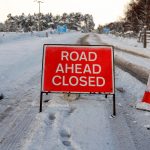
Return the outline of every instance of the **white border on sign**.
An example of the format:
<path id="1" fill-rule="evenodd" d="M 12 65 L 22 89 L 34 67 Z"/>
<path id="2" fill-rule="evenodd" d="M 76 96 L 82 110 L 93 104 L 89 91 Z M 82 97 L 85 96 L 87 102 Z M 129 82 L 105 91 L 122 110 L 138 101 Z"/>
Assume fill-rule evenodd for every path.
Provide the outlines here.
<path id="1" fill-rule="evenodd" d="M 42 81 L 41 89 L 43 93 L 49 92 L 52 93 L 50 92 L 56 93 L 54 92 L 63 93 L 88 93 L 95 94 L 93 93 L 98 94 L 113 94 L 115 93 L 115 89 L 114 88 L 115 88 L 115 84 L 114 81 L 115 83 L 114 72 L 115 74 L 114 69 L 114 53 L 113 46 L 105 45 L 107 46 L 103 45 L 88 45 L 90 46 L 86 45 L 73 45 L 65 44 L 67 45 L 59 44 L 61 45 L 54 44 L 50 45 L 52 44 L 44 44 L 43 52 L 42 65 L 42 79 L 41 83 Z M 112 82 L 113 86 L 112 84 L 113 87 L 113 92 L 112 93 L 106 92 L 77 92 L 73 91 L 75 92 L 65 91 L 45 91 L 43 90 L 44 84 L 43 86 L 44 82 L 44 74 L 45 58 L 45 52 L 47 47 L 50 47 L 48 46 L 53 47 L 62 47 L 67 46 L 65 47 L 70 47 L 74 48 L 73 47 L 77 48 L 79 47 L 83 47 L 90 48 L 88 47 L 99 48 L 110 48 L 112 53 L 111 52 L 112 58 L 112 78 L 113 78 L 112 80 L 113 84 Z"/>

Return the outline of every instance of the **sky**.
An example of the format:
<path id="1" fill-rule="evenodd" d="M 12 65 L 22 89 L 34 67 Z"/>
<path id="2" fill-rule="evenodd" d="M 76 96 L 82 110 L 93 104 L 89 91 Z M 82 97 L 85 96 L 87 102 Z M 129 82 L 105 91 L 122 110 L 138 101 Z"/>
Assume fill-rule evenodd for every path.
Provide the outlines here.
<path id="1" fill-rule="evenodd" d="M 42 13 L 46 14 L 51 12 L 53 15 L 62 14 L 65 12 L 67 13 L 76 12 L 80 12 L 83 14 L 91 14 L 93 17 L 96 27 L 100 24 L 104 25 L 105 24 L 117 20 L 124 15 L 125 6 L 127 5 L 130 0 L 40 0 L 44 2 L 45 3 L 41 3 L 41 13 Z M 38 4 L 35 0 L 0 0 L 0 22 L 4 22 L 7 18 L 7 16 L 10 12 L 13 15 L 20 15 L 23 13 L 26 15 L 31 14 L 38 13 L 39 9 Z"/>

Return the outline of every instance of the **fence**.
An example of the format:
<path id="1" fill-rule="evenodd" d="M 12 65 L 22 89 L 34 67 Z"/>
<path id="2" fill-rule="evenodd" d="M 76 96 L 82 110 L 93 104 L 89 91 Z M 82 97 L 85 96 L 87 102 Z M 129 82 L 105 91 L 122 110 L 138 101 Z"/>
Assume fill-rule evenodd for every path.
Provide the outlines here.
<path id="1" fill-rule="evenodd" d="M 138 37 L 138 42 L 142 42 L 143 43 L 143 47 L 146 48 L 147 47 L 147 43 L 150 43 L 150 30 L 143 30 L 145 31 L 140 31 Z"/>

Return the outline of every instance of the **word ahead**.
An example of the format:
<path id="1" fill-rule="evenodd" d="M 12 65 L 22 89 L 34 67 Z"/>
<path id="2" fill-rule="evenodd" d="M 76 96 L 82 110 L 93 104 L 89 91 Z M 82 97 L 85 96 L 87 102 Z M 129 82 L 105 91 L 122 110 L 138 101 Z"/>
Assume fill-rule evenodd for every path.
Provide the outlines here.
<path id="1" fill-rule="evenodd" d="M 113 63 L 113 51 L 112 47 L 108 46 L 80 46 L 60 45 L 44 45 L 43 66 L 42 88 L 42 92 L 65 92 L 88 93 L 97 93 L 114 94 L 114 86 Z"/>

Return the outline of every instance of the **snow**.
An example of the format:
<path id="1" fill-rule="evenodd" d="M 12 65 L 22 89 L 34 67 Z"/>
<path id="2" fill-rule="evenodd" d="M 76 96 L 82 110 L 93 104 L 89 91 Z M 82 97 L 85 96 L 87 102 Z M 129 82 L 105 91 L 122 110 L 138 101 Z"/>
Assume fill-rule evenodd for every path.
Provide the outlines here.
<path id="1" fill-rule="evenodd" d="M 117 46 L 121 48 L 136 50 L 148 51 L 150 49 L 150 45 L 148 42 L 147 48 L 143 48 L 143 44 L 138 42 L 137 43 L 138 39 L 136 38 L 127 38 L 116 36 L 112 34 L 99 34 L 99 35 L 103 41 L 111 44 L 115 46 Z"/>
<path id="2" fill-rule="evenodd" d="M 49 105 L 48 106 L 43 113 L 37 115 L 35 123 L 32 128 L 33 130 L 27 137 L 26 142 L 23 147 L 23 150 L 28 150 L 32 149 L 39 150 L 44 147 L 44 150 L 50 149 L 61 150 L 65 149 L 90 150 L 92 149 L 97 150 L 104 150 L 129 149 L 136 149 L 132 141 L 132 137 L 127 125 L 118 107 L 124 106 L 124 100 L 127 101 L 128 105 L 134 101 L 138 100 L 143 94 L 145 87 L 145 85 L 141 83 L 133 77 L 132 77 L 127 73 L 122 72 L 120 69 L 116 68 L 116 89 L 122 86 L 125 92 L 124 95 L 125 99 L 121 100 L 120 92 L 116 91 L 117 101 L 122 101 L 117 103 L 117 116 L 114 122 L 111 116 L 112 110 L 112 96 L 105 100 L 104 96 L 98 95 L 91 95 L 85 94 L 81 95 L 80 99 L 76 101 L 72 102 L 68 102 L 63 100 L 63 96 L 60 94 L 55 94 L 51 95 L 50 101 L 45 105 Z M 139 119 L 139 115 L 134 109 L 134 113 L 133 113 L 138 121 L 133 121 L 134 124 L 143 124 L 143 120 Z M 120 133 L 115 133 L 114 128 L 120 129 Z M 144 125 L 149 123 L 149 121 L 144 120 Z M 149 118 L 149 114 L 147 117 Z M 128 81 L 129 82 L 123 82 Z"/>
<path id="3" fill-rule="evenodd" d="M 150 104 L 148 103 L 142 102 L 140 102 L 136 104 L 136 108 L 141 110 L 150 111 Z"/>
<path id="4" fill-rule="evenodd" d="M 69 103 L 62 100 L 61 96 L 57 94 L 53 94 L 51 100 L 48 104 L 48 108 L 42 113 L 37 116 L 34 126 L 34 131 L 29 135 L 25 145 L 24 144 L 23 150 L 38 150 L 42 149 L 46 150 L 50 149 L 61 150 L 67 149 L 88 150 L 94 149 L 95 150 L 103 150 L 103 149 L 107 150 L 126 149 L 128 145 L 129 149 L 135 149 L 134 144 L 131 142 L 128 143 L 124 141 L 124 148 L 120 148 L 120 144 L 116 138 L 114 131 L 113 131 L 110 123 L 112 119 L 109 119 L 110 114 L 106 110 L 106 104 L 110 103 L 102 96 L 98 95 L 97 96 L 93 95 L 89 96 L 90 95 L 82 95 L 79 100 Z M 118 126 L 128 127 L 121 123 L 122 124 Z M 129 134 L 128 136 L 129 140 L 131 138 Z"/>
<path id="5" fill-rule="evenodd" d="M 48 95 L 44 95 L 44 100 L 48 100 L 48 102 L 43 104 L 43 113 L 37 113 L 39 106 L 40 80 L 43 44 L 47 43 L 52 44 L 76 44 L 80 38 L 87 35 L 79 32 L 70 32 L 63 34 L 51 34 L 47 37 L 44 36 L 45 32 L 33 33 L 33 36 L 29 33 L 5 33 L 5 41 L 1 35 L 0 42 L 0 92 L 4 94 L 5 98 L 0 103 L 0 120 L 3 119 L 0 123 L 0 145 L 2 150 L 8 149 L 29 150 L 112 150 L 134 150 L 138 149 L 147 150 L 150 138 L 148 129 L 146 131 L 150 124 L 150 112 L 145 112 L 135 109 L 135 104 L 140 101 L 147 86 L 127 73 L 116 67 L 115 68 L 116 99 L 117 107 L 117 116 L 114 118 L 111 117 L 112 111 L 112 96 L 110 96 L 106 99 L 104 95 L 82 94 L 78 100 L 69 102 L 65 100 L 63 95 L 59 93 L 51 93 Z M 90 33 L 87 41 L 91 44 L 101 44 L 102 41 L 122 47 L 126 49 L 130 48 L 136 50 L 149 54 L 149 46 L 145 51 L 135 40 L 129 39 L 118 38 L 111 35 L 97 35 Z M 118 52 L 117 55 L 129 61 L 134 61 L 134 63 L 150 69 L 149 58 L 142 58 L 139 56 L 130 55 L 126 53 L 125 56 L 122 52 Z M 137 47 L 134 46 L 136 42 Z M 22 142 L 16 142 L 20 140 Z"/>
<path id="6" fill-rule="evenodd" d="M 29 34 L 19 33 L 19 35 L 14 33 L 5 33 L 7 40 L 0 45 L 0 75 L 1 73 L 0 80 L 1 83 L 0 90 L 5 96 L 5 91 L 12 87 L 13 88 L 14 88 L 18 85 L 25 82 L 28 79 L 35 74 L 40 71 L 41 67 L 42 56 L 43 48 L 43 44 L 49 43 L 50 44 L 56 44 L 60 43 L 67 44 L 71 44 L 75 41 L 76 43 L 80 36 L 81 38 L 81 33 L 76 34 L 78 33 L 70 32 L 72 33 L 67 33 L 67 36 L 63 34 L 59 35 L 57 34 L 53 34 L 48 37 L 40 37 L 34 36 L 34 37 Z M 21 39 L 17 37 L 21 34 Z M 9 85 L 11 82 L 11 86 Z M 15 41 L 15 42 L 12 41 L 16 40 Z M 61 36 L 61 41 L 60 39 Z"/>
<path id="7" fill-rule="evenodd" d="M 88 41 L 90 43 L 97 45 L 99 45 L 99 41 L 101 41 L 101 43 L 110 45 L 114 46 L 115 50 L 114 53 L 116 59 L 118 56 L 123 60 L 125 60 L 133 64 L 135 64 L 135 67 L 139 66 L 145 69 L 147 69 L 147 72 L 150 72 L 150 45 L 147 49 L 141 48 L 141 44 L 140 44 L 134 39 L 118 37 L 115 36 L 110 34 L 107 35 L 103 34 L 98 34 L 96 35 L 90 35 Z M 137 48 L 133 45 L 138 45 L 138 47 Z M 121 52 L 120 50 L 121 48 Z"/>
<path id="8" fill-rule="evenodd" d="M 130 51 L 135 53 L 139 53 L 137 54 L 147 56 L 150 58 L 150 43 L 147 44 L 147 48 L 143 48 L 143 44 L 136 41 L 139 39 L 134 38 L 130 38 L 118 37 L 114 35 L 110 34 L 106 35 L 107 34 L 100 34 L 99 37 L 101 38 L 102 42 L 106 43 L 110 45 L 112 45 L 116 48 L 123 49 L 125 51 Z"/>
<path id="9" fill-rule="evenodd" d="M 0 32 L 0 44 L 13 41 L 26 39 L 31 37 L 31 35 L 30 37 L 31 33 L 20 33 L 22 32 L 18 33 L 20 32 L 16 33 L 14 32 L 10 32 L 4 33 L 6 32 Z"/>
<path id="10" fill-rule="evenodd" d="M 95 150 L 98 149 L 98 142 L 100 142 L 105 143 L 101 146 L 105 149 L 110 149 L 110 146 L 106 142 L 110 142 L 111 145 L 111 135 L 107 134 L 110 132 L 102 132 L 104 127 L 104 126 L 108 126 L 107 130 L 109 130 L 109 124 L 110 123 L 106 122 L 102 125 L 101 126 L 101 130 L 99 130 L 100 123 L 102 118 L 98 118 L 96 122 L 94 118 L 97 118 L 98 114 L 103 116 L 105 112 L 104 110 L 99 110 L 98 107 L 93 107 L 93 102 L 87 99 L 87 103 L 84 103 L 84 101 L 77 101 L 70 104 L 66 102 L 59 98 L 59 95 L 53 94 L 54 99 L 50 102 L 48 107 L 45 112 L 44 112 L 37 117 L 37 123 L 35 124 L 40 124 L 35 133 L 36 133 L 33 137 L 29 137 L 31 138 L 27 144 L 28 146 L 29 144 L 28 149 L 40 149 L 44 146 L 44 150 L 50 149 L 61 150 L 67 149 L 68 146 L 71 149 L 89 149 L 94 148 Z M 104 136 L 105 138 L 101 136 L 100 140 L 99 138 L 100 131 Z M 92 117 L 88 118 L 85 116 L 90 116 L 88 115 L 92 115 Z M 95 129 L 91 131 L 91 127 Z M 41 138 L 45 139 L 41 142 Z M 105 120 L 104 116 L 103 118 L 103 122 Z M 37 146 L 37 141 L 39 141 L 39 143 Z M 51 116 L 56 116 L 54 117 L 49 117 Z M 47 139 L 51 140 L 50 141 L 46 140 Z M 33 140 L 33 142 L 29 142 Z M 96 102 L 95 105 L 97 105 Z M 89 104 L 91 103 L 92 105 Z M 82 143 L 81 141 L 82 138 Z"/>

